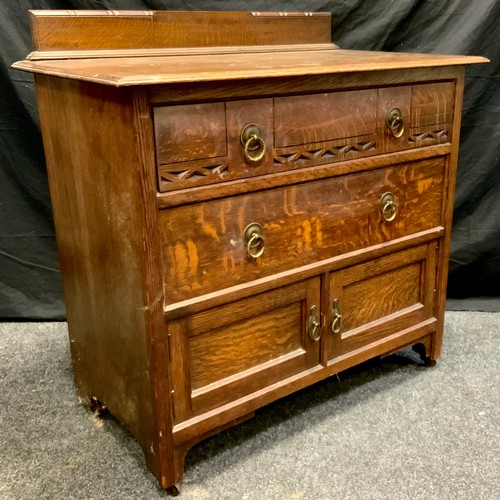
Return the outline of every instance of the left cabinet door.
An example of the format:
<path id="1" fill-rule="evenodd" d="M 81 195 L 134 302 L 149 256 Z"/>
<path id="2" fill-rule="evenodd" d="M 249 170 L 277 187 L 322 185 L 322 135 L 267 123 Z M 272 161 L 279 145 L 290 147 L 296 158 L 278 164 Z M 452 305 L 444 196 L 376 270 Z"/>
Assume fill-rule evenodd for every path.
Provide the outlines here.
<path id="1" fill-rule="evenodd" d="M 231 402 L 246 401 L 255 393 L 273 389 L 269 386 L 305 375 L 318 368 L 320 363 L 319 337 L 321 333 L 320 317 L 320 276 L 262 293 L 188 316 L 168 323 L 168 331 L 170 346 L 170 374 L 174 417 L 176 424 Z"/>

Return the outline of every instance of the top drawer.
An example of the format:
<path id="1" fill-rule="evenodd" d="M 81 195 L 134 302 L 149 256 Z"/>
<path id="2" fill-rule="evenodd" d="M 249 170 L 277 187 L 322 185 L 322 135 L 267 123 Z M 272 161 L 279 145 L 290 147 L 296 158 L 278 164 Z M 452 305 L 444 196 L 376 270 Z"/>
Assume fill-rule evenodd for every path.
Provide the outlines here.
<path id="1" fill-rule="evenodd" d="M 449 142 L 453 111 L 455 82 L 432 83 L 270 98 L 208 103 L 156 106 L 153 110 L 157 165 L 160 191 L 167 191 L 216 183 L 326 164 L 384 153 Z"/>

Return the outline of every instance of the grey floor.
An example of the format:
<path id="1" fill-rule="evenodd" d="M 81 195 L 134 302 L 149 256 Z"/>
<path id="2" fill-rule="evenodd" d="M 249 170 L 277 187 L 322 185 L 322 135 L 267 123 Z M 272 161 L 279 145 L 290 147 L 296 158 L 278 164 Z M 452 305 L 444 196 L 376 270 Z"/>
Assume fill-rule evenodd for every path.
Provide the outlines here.
<path id="1" fill-rule="evenodd" d="M 193 449 L 188 456 L 181 499 L 343 499 L 465 499 L 500 499 L 500 313 L 447 312 L 443 357 L 435 368 L 419 365 L 419 359 L 409 351 L 380 360 L 372 361 L 262 409 L 254 419 L 205 441 Z M 65 323 L 2 323 L 0 329 L 0 499 L 146 499 L 167 498 L 146 469 L 140 447 L 111 417 L 97 422 L 87 410 L 79 405 L 73 389 L 66 328 Z"/>

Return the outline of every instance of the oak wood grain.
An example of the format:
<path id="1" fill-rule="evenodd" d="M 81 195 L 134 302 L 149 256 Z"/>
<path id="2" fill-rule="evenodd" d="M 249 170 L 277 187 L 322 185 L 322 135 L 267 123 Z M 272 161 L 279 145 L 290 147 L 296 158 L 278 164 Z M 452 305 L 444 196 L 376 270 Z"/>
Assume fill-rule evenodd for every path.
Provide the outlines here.
<path id="1" fill-rule="evenodd" d="M 211 82 L 193 82 L 189 85 L 172 83 L 149 86 L 150 101 L 153 105 L 177 102 L 209 102 L 217 100 L 245 98 L 249 95 L 255 98 L 280 95 L 282 96 L 336 91 L 344 89 L 356 90 L 383 86 L 408 85 L 438 80 L 455 81 L 460 72 L 460 66 L 444 66 L 442 67 L 426 67 L 408 68 L 403 71 L 393 68 L 381 70 L 371 70 L 359 72 L 312 75 L 284 76 L 279 78 L 267 79 L 251 78 L 243 80 L 219 81 L 215 84 Z"/>
<path id="2" fill-rule="evenodd" d="M 436 329 L 436 333 L 432 340 L 432 346 L 430 355 L 430 359 L 435 360 L 439 358 L 441 353 L 444 324 L 444 316 L 446 300 L 446 291 L 448 275 L 448 269 L 449 263 L 448 259 L 451 242 L 451 232 L 455 191 L 455 187 L 458 159 L 460 131 L 461 118 L 462 112 L 465 75 L 465 69 L 458 72 L 455 90 L 454 110 L 452 122 L 452 139 L 453 137 L 452 149 L 448 158 L 444 187 L 446 195 L 446 203 L 443 204 L 442 211 L 442 216 L 445 221 L 446 232 L 437 252 L 437 258 L 436 297 L 434 314 L 438 321 L 438 326 Z"/>
<path id="3" fill-rule="evenodd" d="M 105 49 L 127 49 L 153 46 L 152 16 L 147 11 L 124 11 L 120 13 L 113 11 L 40 11 L 33 10 L 29 12 L 32 35 L 33 49 L 43 51 Z"/>
<path id="4" fill-rule="evenodd" d="M 377 112 L 377 142 L 381 150 L 385 152 L 391 152 L 404 150 L 409 148 L 409 129 L 411 110 L 411 99 L 413 86 L 407 85 L 406 86 L 388 87 L 378 89 Z M 401 137 L 395 137 L 391 132 L 386 123 L 386 118 L 389 111 L 397 107 L 401 112 L 404 126 L 404 130 Z"/>
<path id="5" fill-rule="evenodd" d="M 441 225 L 433 228 L 369 247 L 357 250 L 278 273 L 246 283 L 171 304 L 166 304 L 164 309 L 165 321 L 168 321 L 193 314 L 209 307 L 214 308 L 245 297 L 267 290 L 271 287 L 283 286 L 318 275 L 362 262 L 368 259 L 373 259 L 416 245 L 440 238 L 444 235 L 444 229 Z M 327 310 L 328 306 L 323 310 Z"/>
<path id="6" fill-rule="evenodd" d="M 341 329 L 336 335 L 340 338 L 340 346 L 333 338 L 328 347 L 329 357 L 337 356 L 370 343 L 401 327 L 397 324 L 416 324 L 433 316 L 433 292 L 435 284 L 435 261 L 432 257 L 436 247 L 435 241 L 425 245 L 417 246 L 403 251 L 394 253 L 334 272 L 330 277 L 330 309 L 327 313 L 327 323 L 331 325 L 333 321 L 332 302 L 337 299 L 342 315 Z M 431 255 L 430 262 L 425 261 Z"/>
<path id="7" fill-rule="evenodd" d="M 149 374 L 151 364 L 148 341 L 151 318 L 147 310 L 150 305 L 142 293 L 145 287 L 143 269 L 147 266 L 142 241 L 149 240 L 145 223 L 147 210 L 154 209 L 154 190 L 149 189 L 149 199 L 145 199 L 137 170 L 139 163 L 133 129 L 134 113 L 130 92 L 102 87 L 83 82 L 37 76 L 36 84 L 61 269 L 76 388 L 80 397 L 89 404 L 92 398 L 96 398 L 130 429 L 141 445 L 151 468 L 159 475 L 159 466 L 153 450 L 158 450 L 154 393 Z M 149 293 L 158 294 L 152 285 Z M 87 140 L 76 140 L 83 134 Z"/>
<path id="8" fill-rule="evenodd" d="M 160 192 L 207 185 L 336 162 L 384 153 L 437 144 L 447 143 L 450 138 L 449 123 L 429 125 L 429 115 L 444 120 L 449 118 L 442 111 L 443 106 L 451 109 L 451 103 L 445 104 L 447 95 L 439 85 L 444 85 L 443 89 L 453 88 L 452 82 L 416 86 L 424 96 L 430 93 L 439 96 L 427 104 L 424 112 L 421 104 L 423 97 L 413 100 L 417 110 L 411 111 L 413 85 L 377 88 L 346 92 L 333 92 L 268 99 L 154 107 L 159 183 Z M 254 164 L 245 158 L 241 141 L 241 132 L 248 123 L 257 123 L 263 131 L 262 137 L 266 151 L 263 159 Z M 388 125 L 386 116 L 395 110 L 401 114 L 402 132 L 400 136 L 395 135 Z"/>
<path id="9" fill-rule="evenodd" d="M 410 127 L 420 127 L 428 125 L 447 124 L 451 124 L 451 120 L 453 115 L 453 108 L 455 104 L 454 96 L 455 92 L 455 82 L 440 82 L 417 85 L 413 85 Z"/>
<path id="10" fill-rule="evenodd" d="M 157 202 L 160 209 L 232 196 L 244 193 L 256 192 L 274 187 L 287 186 L 314 180 L 318 180 L 353 173 L 377 169 L 384 166 L 398 165 L 406 161 L 410 162 L 425 159 L 445 156 L 451 151 L 451 144 L 443 144 L 418 149 L 366 157 L 360 156 L 353 161 L 346 159 L 337 163 L 282 171 L 252 178 L 238 179 L 217 184 L 191 188 L 187 188 L 177 191 L 171 191 L 167 193 L 158 193 Z M 372 154 L 368 151 L 367 156 Z"/>
<path id="11" fill-rule="evenodd" d="M 135 138 L 135 146 L 138 153 L 138 170 L 140 178 L 139 184 L 143 203 L 142 225 L 144 232 L 142 243 L 144 259 L 143 276 L 143 295 L 147 304 L 144 309 L 148 326 L 147 335 L 150 363 L 149 376 L 154 392 L 154 404 L 155 414 L 151 420 L 151 425 L 155 425 L 157 441 L 152 443 L 147 456 L 148 466 L 158 479 L 162 487 L 166 488 L 181 481 L 184 471 L 183 456 L 173 445 L 172 429 L 173 423 L 173 410 L 170 385 L 170 374 L 166 360 L 171 358 L 170 346 L 165 337 L 167 332 L 163 316 L 163 290 L 160 270 L 161 268 L 160 245 L 156 231 L 158 224 L 158 212 L 153 202 L 156 190 L 156 177 L 150 166 L 154 163 L 153 127 L 147 93 L 144 88 L 135 88 L 132 93 L 132 101 L 134 113 L 133 129 Z"/>
<path id="12" fill-rule="evenodd" d="M 312 50 L 310 51 L 270 52 L 252 53 L 243 58 L 236 54 L 196 55 L 172 57 L 166 56 L 131 58 L 81 59 L 42 61 L 23 61 L 13 64 L 14 68 L 32 72 L 88 81 L 114 86 L 121 86 L 212 81 L 225 81 L 309 75 L 317 75 L 389 70 L 397 68 L 401 70 L 409 69 L 484 63 L 488 61 L 482 57 L 373 52 L 345 50 Z"/>
<path id="13" fill-rule="evenodd" d="M 319 343 L 311 341 L 308 334 L 308 323 L 309 311 L 312 305 L 320 306 L 320 277 L 310 279 L 249 297 L 229 304 L 222 308 L 208 309 L 188 318 L 173 323 L 172 335 L 178 336 L 172 344 L 182 350 L 183 369 L 174 369 L 174 398 L 182 413 L 176 415 L 177 422 L 208 411 L 230 401 L 259 390 L 269 383 L 303 372 L 307 374 L 312 367 L 319 365 Z M 172 354 L 177 358 L 180 353 L 174 349 Z"/>
<path id="14" fill-rule="evenodd" d="M 440 225 L 444 162 L 441 158 L 421 162 L 284 188 L 194 205 L 179 207 L 160 214 L 160 224 L 165 263 L 166 303 L 173 303 L 344 253 L 383 242 Z M 252 222 L 259 222 L 264 228 L 265 250 L 263 256 L 256 260 L 249 258 L 242 238 L 245 227 Z M 395 221 L 388 223 L 382 218 L 379 206 L 382 194 L 388 191 L 394 192 L 399 213 Z M 168 283 L 176 283 L 176 287 L 169 287 Z"/>
<path id="15" fill-rule="evenodd" d="M 331 361 L 327 367 L 313 368 L 307 373 L 301 373 L 265 387 L 257 393 L 233 401 L 214 409 L 209 412 L 203 413 L 174 426 L 174 443 L 183 443 L 205 431 L 224 424 L 239 415 L 244 415 L 269 403 L 310 385 L 323 379 L 369 359 L 418 342 L 425 339 L 434 332 L 437 322 L 433 317 L 417 325 L 393 332 L 387 336 L 337 358 Z"/>
<path id="16" fill-rule="evenodd" d="M 157 160 L 159 165 L 166 163 L 171 163 L 210 158 L 227 155 L 225 103 L 206 103 L 176 106 L 166 106 L 153 108 Z"/>
<path id="17" fill-rule="evenodd" d="M 377 90 L 360 90 L 359 91 L 339 92 L 288 97 L 278 97 L 274 99 L 274 125 L 275 129 L 274 140 L 275 148 L 314 143 L 350 137 L 372 134 L 376 133 L 376 112 Z"/>
<path id="18" fill-rule="evenodd" d="M 276 170 L 273 161 L 273 103 L 271 99 L 260 99 L 256 100 L 233 101 L 214 103 L 154 107 L 158 170 L 159 191 L 175 190 L 193 186 L 201 186 L 267 174 Z M 261 138 L 263 142 L 259 149 L 266 148 L 262 159 L 256 162 L 250 161 L 246 156 L 241 138 L 242 131 L 248 124 L 257 124 L 262 132 Z M 251 157 L 258 153 L 251 151 Z"/>
<path id="19" fill-rule="evenodd" d="M 164 11 L 68 10 L 59 11 L 31 10 L 30 15 L 33 43 L 36 50 L 51 51 L 80 49 L 85 50 L 170 47 L 183 48 L 258 45 L 272 45 L 329 43 L 331 38 L 331 13 L 310 13 L 292 12 L 288 13 L 266 12 Z"/>
<path id="20" fill-rule="evenodd" d="M 31 52 L 26 59 L 31 60 L 81 59 L 129 57 L 164 56 L 187 55 L 228 54 L 234 53 L 243 54 L 255 52 L 287 52 L 291 50 L 297 51 L 306 50 L 331 50 L 337 47 L 331 43 L 313 43 L 315 44 L 287 45 L 250 45 L 215 47 L 150 48 L 136 49 L 110 49 L 68 50 L 39 50 Z"/>
<path id="21" fill-rule="evenodd" d="M 309 15 L 298 12 L 287 13 L 267 12 L 178 12 L 155 11 L 153 17 L 155 26 L 154 46 L 196 47 L 211 46 L 267 45 L 288 44 L 328 43 L 331 39 L 331 15 L 327 13 L 313 13 Z"/>

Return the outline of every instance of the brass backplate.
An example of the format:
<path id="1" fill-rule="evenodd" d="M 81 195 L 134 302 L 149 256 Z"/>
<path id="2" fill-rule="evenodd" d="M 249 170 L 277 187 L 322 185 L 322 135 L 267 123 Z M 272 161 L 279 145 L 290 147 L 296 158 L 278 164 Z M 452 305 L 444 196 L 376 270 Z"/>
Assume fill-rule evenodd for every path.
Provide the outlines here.
<path id="1" fill-rule="evenodd" d="M 263 138 L 263 133 L 262 129 L 256 123 L 251 123 L 244 126 L 241 133 L 240 139 L 241 144 L 244 148 L 248 141 L 253 135 L 261 139 Z M 257 141 L 251 141 L 253 142 L 246 146 L 248 151 L 254 151 L 260 148 L 260 143 Z"/>
<path id="2" fill-rule="evenodd" d="M 254 234 L 257 234 L 262 237 L 264 233 L 264 230 L 261 224 L 257 223 L 251 223 L 245 228 L 243 236 L 243 241 L 245 245 L 248 245 L 248 243 Z"/>

